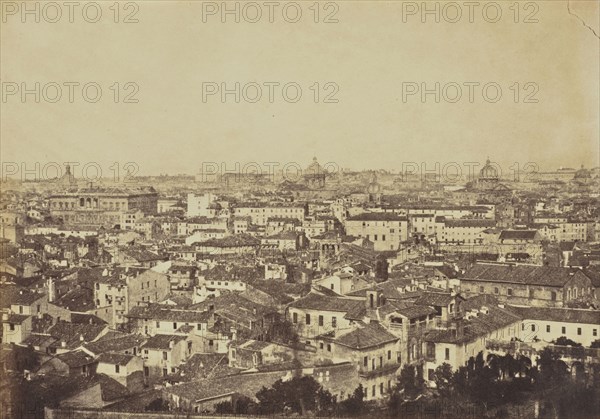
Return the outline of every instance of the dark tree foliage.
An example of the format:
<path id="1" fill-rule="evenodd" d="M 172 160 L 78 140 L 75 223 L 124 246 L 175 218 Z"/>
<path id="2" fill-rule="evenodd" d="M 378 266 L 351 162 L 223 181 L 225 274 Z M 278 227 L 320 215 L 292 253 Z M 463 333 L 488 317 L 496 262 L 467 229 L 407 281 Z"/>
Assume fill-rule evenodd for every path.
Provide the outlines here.
<path id="1" fill-rule="evenodd" d="M 600 339 L 596 339 L 598 340 L 593 341 L 590 346 L 590 348 L 593 348 L 600 349 Z"/>
<path id="2" fill-rule="evenodd" d="M 360 383 L 351 396 L 345 400 L 339 403 L 338 408 L 338 414 L 342 416 L 356 416 L 360 415 L 365 411 L 366 407 L 364 400 L 365 395 L 363 387 Z"/>
<path id="3" fill-rule="evenodd" d="M 253 403 L 251 399 L 242 395 L 241 397 L 235 399 L 233 403 L 228 401 L 224 401 L 219 403 L 215 405 L 215 409 L 216 413 L 223 414 L 248 414 L 250 405 Z"/>
<path id="4" fill-rule="evenodd" d="M 413 398 L 420 394 L 424 388 L 424 380 L 422 375 L 422 371 L 412 365 L 405 365 L 402 369 L 398 380 L 398 384 L 399 388 L 403 391 L 405 398 Z"/>
<path id="5" fill-rule="evenodd" d="M 452 382 L 453 374 L 452 367 L 449 363 L 444 363 L 437 367 L 434 372 L 434 381 L 438 390 L 441 395 L 445 396 L 450 395 L 452 387 Z"/>
<path id="6" fill-rule="evenodd" d="M 157 398 L 153 400 L 145 407 L 146 412 L 147 411 L 167 411 L 169 410 L 169 406 L 168 402 L 160 398 Z"/>
<path id="7" fill-rule="evenodd" d="M 266 336 L 266 341 L 277 342 L 292 345 L 299 343 L 299 337 L 295 330 L 293 325 L 290 321 L 278 319 L 270 324 Z"/>
<path id="8" fill-rule="evenodd" d="M 553 341 L 554 345 L 565 346 L 582 347 L 583 345 L 572 340 L 564 336 L 562 336 Z"/>
<path id="9" fill-rule="evenodd" d="M 275 414 L 289 411 L 300 414 L 306 414 L 306 412 L 323 412 L 335 405 L 335 398 L 316 381 L 311 377 L 296 377 L 291 380 L 284 382 L 281 380 L 276 381 L 270 388 L 263 387 L 256 395 L 259 401 L 258 410 L 260 414 Z"/>

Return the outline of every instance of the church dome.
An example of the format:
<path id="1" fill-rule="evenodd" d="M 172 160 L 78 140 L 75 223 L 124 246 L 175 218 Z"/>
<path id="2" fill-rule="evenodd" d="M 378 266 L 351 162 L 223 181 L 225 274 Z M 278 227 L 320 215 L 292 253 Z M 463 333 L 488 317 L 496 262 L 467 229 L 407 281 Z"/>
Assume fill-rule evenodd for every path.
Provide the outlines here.
<path id="1" fill-rule="evenodd" d="M 314 157 L 312 162 L 305 170 L 305 175 L 321 175 L 325 174 L 325 170 L 324 169 L 318 162 L 316 157 Z"/>
<path id="2" fill-rule="evenodd" d="M 591 178 L 591 174 L 589 170 L 584 168 L 583 164 L 580 169 L 576 171 L 575 176 L 574 174 L 574 179 L 589 179 Z"/>
<path id="3" fill-rule="evenodd" d="M 480 171 L 480 179 L 498 179 L 498 170 L 493 166 L 488 158 L 485 165 Z"/>

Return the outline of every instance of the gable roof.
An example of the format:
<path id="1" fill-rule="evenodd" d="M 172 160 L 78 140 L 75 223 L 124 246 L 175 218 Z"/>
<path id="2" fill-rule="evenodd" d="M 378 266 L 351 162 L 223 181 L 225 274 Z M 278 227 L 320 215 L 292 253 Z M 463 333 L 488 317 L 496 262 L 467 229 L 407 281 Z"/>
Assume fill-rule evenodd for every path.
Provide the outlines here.
<path id="1" fill-rule="evenodd" d="M 170 349 L 170 343 L 172 342 L 175 344 L 183 340 L 187 340 L 185 336 L 177 335 L 156 335 L 149 338 L 146 343 L 142 345 L 142 349 L 153 349 L 166 350 Z"/>
<path id="2" fill-rule="evenodd" d="M 98 363 L 105 363 L 124 366 L 128 364 L 135 356 L 131 354 L 125 354 L 112 352 L 108 352 L 100 355 L 98 359 Z"/>
<path id="3" fill-rule="evenodd" d="M 353 330 L 345 334 L 339 335 L 327 340 L 330 340 L 337 344 L 351 348 L 360 350 L 378 346 L 388 343 L 398 341 L 400 338 L 387 331 L 382 325 L 377 322 L 372 322 L 367 324 L 360 324 Z"/>
<path id="4" fill-rule="evenodd" d="M 355 310 L 358 306 L 362 306 L 364 305 L 363 301 L 352 299 L 320 295 L 311 291 L 309 294 L 304 297 L 289 304 L 288 307 L 301 309 L 305 309 L 326 311 L 341 312 L 346 313 Z"/>
<path id="5" fill-rule="evenodd" d="M 85 344 L 83 348 L 87 351 L 95 355 L 111 352 L 123 351 L 135 347 L 141 346 L 148 338 L 140 335 L 129 334 L 131 335 L 128 335 L 109 338 L 102 338 L 95 342 Z"/>
<path id="6" fill-rule="evenodd" d="M 552 321 L 566 323 L 574 323 L 600 325 L 600 311 L 596 310 L 575 309 L 565 308 L 536 307 L 507 306 L 506 308 L 525 319 L 531 320 Z"/>
<path id="7" fill-rule="evenodd" d="M 481 263 L 475 265 L 459 278 L 462 281 L 480 281 L 504 283 L 515 284 L 540 285 L 558 287 L 562 287 L 576 275 L 585 276 L 580 270 L 560 267 L 517 265 L 485 264 Z"/>
<path id="8" fill-rule="evenodd" d="M 534 240 L 538 234 L 537 230 L 504 230 L 500 233 L 499 240 Z"/>

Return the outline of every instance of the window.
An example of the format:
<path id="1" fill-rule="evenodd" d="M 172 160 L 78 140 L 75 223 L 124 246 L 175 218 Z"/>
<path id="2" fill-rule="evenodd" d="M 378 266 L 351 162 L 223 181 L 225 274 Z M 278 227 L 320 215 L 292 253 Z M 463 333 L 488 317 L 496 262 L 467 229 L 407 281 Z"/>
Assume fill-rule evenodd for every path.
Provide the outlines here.
<path id="1" fill-rule="evenodd" d="M 9 325 L 10 331 L 14 331 L 15 329 L 15 324 L 10 323 L 10 327 Z"/>
<path id="2" fill-rule="evenodd" d="M 388 350 L 387 357 L 388 360 L 391 360 L 391 350 Z"/>
<path id="3" fill-rule="evenodd" d="M 167 376 L 168 375 L 168 371 L 165 367 L 163 370 L 163 376 Z"/>
<path id="4" fill-rule="evenodd" d="M 209 347 L 215 346 L 214 345 L 214 341 L 213 340 L 209 340 Z"/>
<path id="5" fill-rule="evenodd" d="M 582 333 L 582 329 L 581 328 L 577 328 L 577 335 L 581 335 Z"/>
<path id="6" fill-rule="evenodd" d="M 173 328 L 174 330 L 177 329 L 177 322 L 174 322 L 173 324 Z"/>
<path id="7" fill-rule="evenodd" d="M 167 360 L 168 358 L 168 353 L 165 351 L 163 351 L 162 354 L 162 358 L 163 360 Z"/>
<path id="8" fill-rule="evenodd" d="M 499 294 L 499 290 L 498 287 L 494 287 L 494 294 Z"/>
<path id="9" fill-rule="evenodd" d="M 536 329 L 535 324 L 532 324 L 531 327 L 531 331 L 536 331 Z"/>
<path id="10" fill-rule="evenodd" d="M 556 301 L 557 294 L 555 293 L 557 292 L 552 291 L 551 294 L 551 299 L 552 301 Z"/>
<path id="11" fill-rule="evenodd" d="M 434 369 L 428 369 L 428 380 L 430 381 L 434 381 L 435 374 Z"/>
<path id="12" fill-rule="evenodd" d="M 484 287 L 482 286 L 479 287 L 479 292 L 482 293 L 484 293 Z"/>
<path id="13" fill-rule="evenodd" d="M 305 319 L 306 325 L 310 325 L 311 323 L 311 319 L 310 314 L 306 314 Z"/>
<path id="14" fill-rule="evenodd" d="M 332 318 L 332 322 L 331 324 L 333 328 L 336 328 L 337 326 L 337 320 L 335 316 L 333 317 Z"/>
<path id="15" fill-rule="evenodd" d="M 115 365 L 115 373 L 119 373 L 120 371 L 120 367 L 119 365 Z"/>
<path id="16" fill-rule="evenodd" d="M 202 330 L 202 325 L 203 324 L 199 323 L 197 325 L 197 330 Z"/>
<path id="17" fill-rule="evenodd" d="M 385 241 L 386 240 L 386 236 L 384 235 L 382 235 L 382 241 Z"/>
<path id="18" fill-rule="evenodd" d="M 331 344 L 327 344 L 327 351 L 330 352 L 331 352 L 332 348 L 331 349 Z"/>
<path id="19" fill-rule="evenodd" d="M 319 326 L 323 326 L 324 324 L 324 319 L 322 315 L 319 315 L 318 320 L 318 324 Z"/>
<path id="20" fill-rule="evenodd" d="M 566 327 L 563 326 L 562 329 L 562 331 L 561 331 L 563 335 L 566 334 Z"/>
<path id="21" fill-rule="evenodd" d="M 366 367 L 368 366 L 368 358 L 366 355 L 363 359 L 363 366 Z"/>
<path id="22" fill-rule="evenodd" d="M 445 348 L 445 360 L 449 360 L 450 358 L 450 350 L 449 348 Z"/>
<path id="23" fill-rule="evenodd" d="M 593 335 L 595 338 L 598 334 L 598 330 L 597 329 L 593 329 Z"/>
<path id="24" fill-rule="evenodd" d="M 158 329 L 160 326 L 160 322 L 156 322 L 156 328 Z"/>
<path id="25" fill-rule="evenodd" d="M 373 385 L 372 388 L 372 396 L 375 397 L 376 395 L 376 385 Z"/>
<path id="26" fill-rule="evenodd" d="M 384 391 L 384 384 L 382 383 L 380 383 L 380 395 L 383 395 Z"/>
<path id="27" fill-rule="evenodd" d="M 508 296 L 512 296 L 513 294 L 513 292 L 511 288 L 508 288 L 507 290 L 507 294 Z"/>
<path id="28" fill-rule="evenodd" d="M 535 290 L 531 289 L 529 291 L 529 297 L 530 299 L 534 298 L 534 291 Z"/>
<path id="29" fill-rule="evenodd" d="M 546 332 L 549 333 L 551 332 L 551 327 L 552 326 L 548 325 L 546 327 Z"/>
<path id="30" fill-rule="evenodd" d="M 380 356 L 379 359 L 379 364 L 380 368 L 383 367 L 383 356 Z"/>
<path id="31" fill-rule="evenodd" d="M 293 313 L 292 314 L 293 323 L 298 323 L 298 314 L 295 312 Z"/>
<path id="32" fill-rule="evenodd" d="M 176 370 L 173 366 L 171 369 L 171 373 L 175 373 Z"/>
<path id="33" fill-rule="evenodd" d="M 319 345 L 320 349 L 324 349 L 324 343 L 322 342 L 321 341 Z"/>

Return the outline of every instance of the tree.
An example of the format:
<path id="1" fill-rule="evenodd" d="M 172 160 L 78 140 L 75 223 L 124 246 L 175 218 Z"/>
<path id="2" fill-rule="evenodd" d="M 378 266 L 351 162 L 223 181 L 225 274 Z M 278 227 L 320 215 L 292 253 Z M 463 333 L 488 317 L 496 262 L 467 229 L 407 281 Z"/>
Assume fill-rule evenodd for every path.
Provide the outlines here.
<path id="1" fill-rule="evenodd" d="M 277 320 L 270 324 L 267 333 L 266 341 L 278 342 L 280 343 L 293 345 L 299 343 L 299 337 L 293 325 L 290 321 L 277 319 Z"/>
<path id="2" fill-rule="evenodd" d="M 264 387 L 255 394 L 259 402 L 259 413 L 264 414 L 271 414 L 282 413 L 287 410 L 304 415 L 309 411 L 316 412 L 331 408 L 335 403 L 335 399 L 329 391 L 323 389 L 321 385 L 312 377 L 307 376 L 303 377 L 296 377 L 288 381 L 284 382 L 280 379 L 273 384 L 271 388 Z"/>
<path id="3" fill-rule="evenodd" d="M 345 416 L 351 416 L 360 415 L 365 409 L 365 404 L 364 399 L 365 395 L 363 386 L 360 383 L 351 396 L 339 403 L 339 408 L 338 414 Z"/>
<path id="4" fill-rule="evenodd" d="M 229 401 L 224 401 L 219 403 L 215 405 L 215 409 L 216 413 L 224 414 L 228 413 L 233 414 L 247 414 L 252 401 L 249 397 L 241 396 L 239 398 L 235 399 L 233 403 Z"/>
<path id="5" fill-rule="evenodd" d="M 451 391 L 453 374 L 452 367 L 449 363 L 443 363 L 435 369 L 434 374 L 434 381 L 439 392 L 443 395 L 449 395 Z"/>
<path id="6" fill-rule="evenodd" d="M 169 403 L 159 397 L 151 401 L 145 408 L 146 411 L 168 411 L 169 409 Z"/>
<path id="7" fill-rule="evenodd" d="M 596 339 L 598 340 L 593 341 L 590 346 L 590 348 L 593 348 L 600 349 L 600 339 Z"/>
<path id="8" fill-rule="evenodd" d="M 569 375 L 568 367 L 560 358 L 558 354 L 549 348 L 544 348 L 539 354 L 537 361 L 537 366 L 539 373 L 536 382 L 538 388 L 542 391 L 558 387 L 565 383 Z"/>
<path id="9" fill-rule="evenodd" d="M 582 344 L 574 341 L 564 336 L 561 336 L 554 341 L 552 342 L 556 345 L 563 346 L 582 347 Z"/>
<path id="10" fill-rule="evenodd" d="M 406 365 L 402 368 L 399 379 L 398 384 L 401 390 L 403 390 L 405 397 L 411 398 L 415 398 L 424 388 L 424 381 L 422 375 L 413 365 Z"/>

